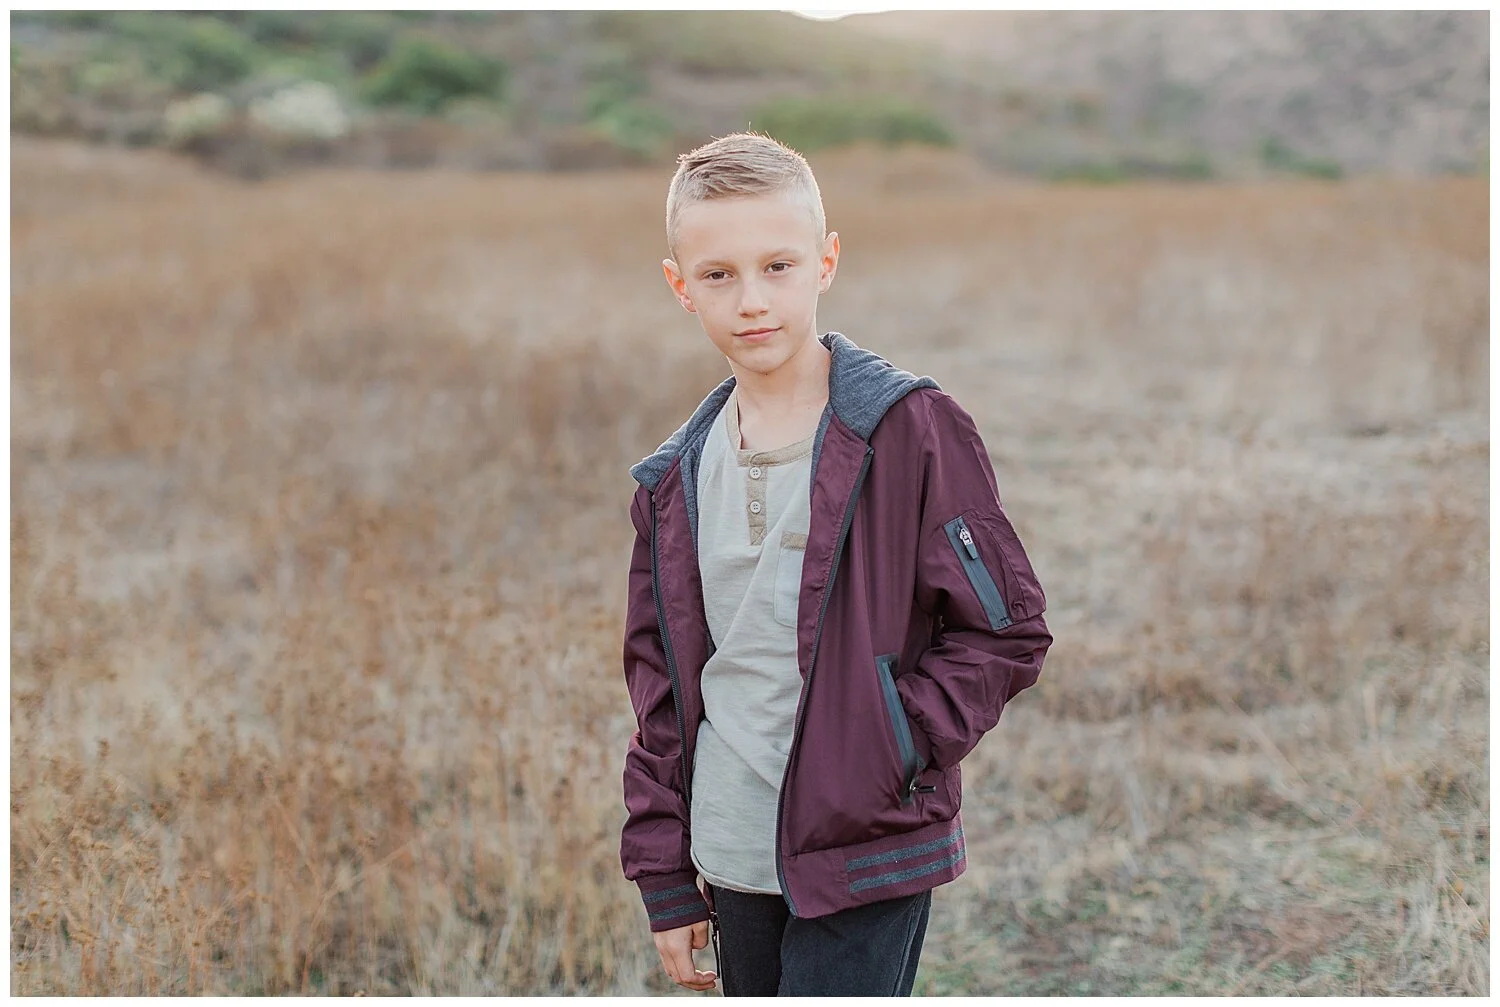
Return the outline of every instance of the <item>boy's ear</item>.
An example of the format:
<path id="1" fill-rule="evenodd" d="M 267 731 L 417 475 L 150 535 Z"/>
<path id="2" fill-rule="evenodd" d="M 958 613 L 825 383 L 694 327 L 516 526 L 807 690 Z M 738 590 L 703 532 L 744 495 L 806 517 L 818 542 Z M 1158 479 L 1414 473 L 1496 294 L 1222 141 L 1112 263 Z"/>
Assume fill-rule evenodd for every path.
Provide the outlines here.
<path id="1" fill-rule="evenodd" d="M 665 278 L 673 292 L 686 311 L 696 313 L 695 309 L 690 298 L 687 293 L 685 280 L 673 259 L 667 258 L 662 261 Z"/>
<path id="2" fill-rule="evenodd" d="M 839 238 L 837 232 L 830 232 L 824 240 L 820 265 L 820 292 L 826 293 L 830 287 L 836 273 L 840 247 Z"/>

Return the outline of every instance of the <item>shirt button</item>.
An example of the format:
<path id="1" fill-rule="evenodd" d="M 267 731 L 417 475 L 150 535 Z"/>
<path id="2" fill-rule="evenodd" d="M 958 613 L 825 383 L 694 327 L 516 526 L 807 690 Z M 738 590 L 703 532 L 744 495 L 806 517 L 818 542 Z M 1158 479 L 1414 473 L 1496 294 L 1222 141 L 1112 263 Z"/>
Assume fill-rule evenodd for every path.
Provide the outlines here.
<path id="1" fill-rule="evenodd" d="M 762 473 L 760 467 L 755 466 L 750 468 L 749 473 L 750 477 L 754 479 L 759 479 Z"/>
<path id="2" fill-rule="evenodd" d="M 752 501 L 749 506 L 750 512 L 753 514 L 758 514 L 761 512 L 762 508 L 760 501 Z"/>

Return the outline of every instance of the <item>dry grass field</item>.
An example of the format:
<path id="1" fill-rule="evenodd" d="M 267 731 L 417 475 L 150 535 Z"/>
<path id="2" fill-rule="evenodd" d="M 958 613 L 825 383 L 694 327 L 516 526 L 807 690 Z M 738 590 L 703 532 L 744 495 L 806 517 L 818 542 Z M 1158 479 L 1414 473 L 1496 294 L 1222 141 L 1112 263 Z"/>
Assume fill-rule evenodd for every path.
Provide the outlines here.
<path id="1" fill-rule="evenodd" d="M 313 173 L 246 186 L 166 157 L 15 139 L 12 158 L 11 975 L 13 993 L 683 993 L 661 975 L 642 908 L 617 861 L 622 753 L 634 725 L 620 667 L 631 465 L 669 433 L 728 368 L 660 281 L 662 176 Z M 964 764 L 969 871 L 937 892 L 916 993 L 1488 993 L 1488 193 L 1485 179 L 1057 189 L 993 179 L 950 156 L 914 154 L 815 159 L 845 258 L 818 321 L 942 384 L 973 412 L 992 451 L 1003 498 L 1047 590 L 1055 644 L 1043 674 Z"/>

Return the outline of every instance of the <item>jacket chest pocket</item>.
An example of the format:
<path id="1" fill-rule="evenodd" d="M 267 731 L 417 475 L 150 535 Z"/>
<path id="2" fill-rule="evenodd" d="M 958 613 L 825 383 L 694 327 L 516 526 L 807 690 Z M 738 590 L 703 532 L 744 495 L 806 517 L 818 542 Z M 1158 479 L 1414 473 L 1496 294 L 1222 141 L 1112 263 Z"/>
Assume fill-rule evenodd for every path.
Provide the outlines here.
<path id="1" fill-rule="evenodd" d="M 807 534 L 784 530 L 780 539 L 773 586 L 773 616 L 776 622 L 784 626 L 795 628 L 797 624 L 801 578 L 807 540 Z"/>

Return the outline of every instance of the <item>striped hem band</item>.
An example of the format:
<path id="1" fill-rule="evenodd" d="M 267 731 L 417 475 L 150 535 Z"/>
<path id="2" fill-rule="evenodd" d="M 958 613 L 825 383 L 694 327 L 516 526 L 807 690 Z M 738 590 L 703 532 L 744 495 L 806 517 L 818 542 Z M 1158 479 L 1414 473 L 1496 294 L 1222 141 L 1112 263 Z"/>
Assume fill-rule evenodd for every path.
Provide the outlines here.
<path id="1" fill-rule="evenodd" d="M 849 887 L 851 893 L 907 881 L 951 867 L 966 858 L 962 826 L 947 836 L 921 844 L 853 858 L 847 861 L 846 867 L 849 872 L 879 865 L 900 865 L 895 870 L 851 880 Z M 908 862 L 957 845 L 957 849 L 941 859 L 912 865 Z"/>

